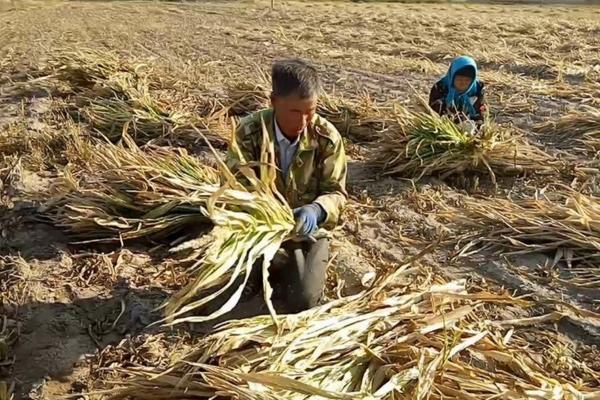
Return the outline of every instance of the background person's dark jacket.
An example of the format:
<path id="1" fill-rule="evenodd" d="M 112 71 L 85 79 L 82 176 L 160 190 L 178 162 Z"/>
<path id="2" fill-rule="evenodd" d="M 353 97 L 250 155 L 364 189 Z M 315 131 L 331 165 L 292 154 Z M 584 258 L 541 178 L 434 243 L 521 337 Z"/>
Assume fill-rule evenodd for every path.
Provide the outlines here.
<path id="1" fill-rule="evenodd" d="M 448 90 L 443 80 L 439 80 L 431 89 L 429 99 L 429 106 L 440 115 L 458 116 L 457 120 L 467 118 L 477 122 L 483 122 L 486 109 L 485 96 L 485 90 L 484 83 L 480 81 L 477 81 L 476 99 L 473 105 L 477 113 L 475 116 L 467 117 L 465 110 L 458 110 L 453 107 L 449 108 L 445 103 L 445 99 L 448 93 Z"/>

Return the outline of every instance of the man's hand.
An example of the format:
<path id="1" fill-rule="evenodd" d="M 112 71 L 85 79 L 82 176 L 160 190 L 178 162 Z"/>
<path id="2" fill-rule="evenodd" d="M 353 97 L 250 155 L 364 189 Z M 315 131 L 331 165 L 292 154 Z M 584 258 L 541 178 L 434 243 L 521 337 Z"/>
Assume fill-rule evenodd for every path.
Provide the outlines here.
<path id="1" fill-rule="evenodd" d="M 308 236 L 315 232 L 318 228 L 318 224 L 324 219 L 325 213 L 321 206 L 314 203 L 313 203 L 294 209 L 293 212 L 296 223 L 295 230 L 300 236 Z"/>

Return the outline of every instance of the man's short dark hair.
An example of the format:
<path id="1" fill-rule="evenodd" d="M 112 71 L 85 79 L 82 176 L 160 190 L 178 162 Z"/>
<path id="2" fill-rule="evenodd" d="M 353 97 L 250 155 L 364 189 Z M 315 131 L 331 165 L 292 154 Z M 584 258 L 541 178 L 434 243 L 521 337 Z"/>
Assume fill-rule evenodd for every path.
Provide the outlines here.
<path id="1" fill-rule="evenodd" d="M 287 59 L 276 61 L 272 67 L 272 90 L 274 95 L 283 97 L 291 95 L 297 95 L 303 99 L 310 98 L 314 96 L 318 96 L 321 89 L 321 83 L 316 68 L 308 62 L 300 59 Z"/>

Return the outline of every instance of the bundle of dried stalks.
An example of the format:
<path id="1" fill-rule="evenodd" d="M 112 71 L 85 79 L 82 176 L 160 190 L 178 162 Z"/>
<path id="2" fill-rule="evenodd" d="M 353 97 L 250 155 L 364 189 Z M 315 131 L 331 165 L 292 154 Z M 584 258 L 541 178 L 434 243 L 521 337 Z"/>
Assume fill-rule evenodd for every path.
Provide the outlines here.
<path id="1" fill-rule="evenodd" d="M 400 129 L 382 133 L 377 150 L 380 157 L 379 161 L 386 175 L 399 175 L 414 179 L 418 179 L 428 175 L 439 175 L 444 178 L 454 174 L 468 171 L 488 173 L 495 184 L 495 175 L 510 175 L 522 173 L 551 173 L 556 172 L 557 165 L 548 154 L 530 144 L 523 138 L 490 121 L 485 124 L 475 133 L 467 132 L 446 116 L 440 116 L 432 112 L 407 113 L 401 120 Z"/>
<path id="2" fill-rule="evenodd" d="M 60 52 L 51 63 L 58 77 L 71 83 L 76 94 L 67 107 L 70 114 L 87 122 L 96 130 L 113 141 L 119 140 L 125 131 L 140 142 L 163 138 L 174 139 L 186 139 L 196 143 L 200 138 L 195 129 L 200 127 L 204 135 L 215 145 L 223 146 L 225 142 L 220 129 L 209 129 L 222 124 L 224 120 L 213 114 L 218 107 L 213 99 L 203 99 L 207 102 L 201 107 L 188 105 L 189 96 L 173 95 L 169 96 L 159 92 L 161 77 L 151 71 L 147 65 L 141 63 L 135 64 L 125 62 L 115 53 L 89 50 L 82 50 L 75 52 Z"/>
<path id="3" fill-rule="evenodd" d="M 191 224 L 215 224 L 208 239 L 186 241 L 172 251 L 179 251 L 200 245 L 200 249 L 190 257 L 199 257 L 189 271 L 194 277 L 193 282 L 178 293 L 165 305 L 168 322 L 172 324 L 190 320 L 195 322 L 214 319 L 232 309 L 238 302 L 256 260 L 262 260 L 266 301 L 274 315 L 270 300 L 271 290 L 267 279 L 270 262 L 283 241 L 287 239 L 295 225 L 291 210 L 275 187 L 275 161 L 272 143 L 269 148 L 265 132 L 259 177 L 251 167 L 243 166 L 240 171 L 246 183 L 244 187 L 217 156 L 220 173 L 181 150 L 153 147 L 143 150 L 137 147 L 131 138 L 125 135 L 123 146 L 106 143 L 89 143 L 78 138 L 74 140 L 72 154 L 78 155 L 76 174 L 67 170 L 61 184 L 55 188 L 57 195 L 42 208 L 56 225 L 65 229 L 76 238 L 85 241 L 111 241 L 170 235 Z M 230 287 L 236 291 L 220 309 L 207 316 L 185 317 L 184 315 L 226 292 Z M 193 297 L 214 290 L 211 294 L 193 302 Z M 234 141 L 232 149 L 236 150 L 238 145 Z M 220 177 L 225 183 L 219 186 Z"/>
<path id="4" fill-rule="evenodd" d="M 52 73 L 60 79 L 68 82 L 72 85 L 74 89 L 89 88 L 97 84 L 103 84 L 114 79 L 116 84 L 122 80 L 130 80 L 140 76 L 140 71 L 147 67 L 142 64 L 135 64 L 125 61 L 114 52 L 95 49 L 80 49 L 72 51 L 57 51 L 48 62 L 48 67 Z"/>
<path id="5" fill-rule="evenodd" d="M 591 384 L 545 371 L 520 343 L 512 343 L 513 330 L 505 330 L 498 324 L 488 321 L 485 306 L 493 303 L 526 306 L 527 302 L 505 295 L 496 295 L 486 292 L 466 293 L 464 281 L 441 282 L 421 281 L 416 287 L 394 284 L 398 279 L 413 276 L 419 268 L 405 265 L 392 274 L 378 280 L 371 289 L 353 296 L 339 299 L 296 315 L 278 316 L 276 322 L 266 316 L 225 323 L 219 330 L 195 344 L 191 353 L 173 361 L 170 366 L 153 368 L 145 367 L 118 368 L 114 371 L 121 379 L 110 379 L 110 389 L 102 392 L 108 399 L 193 398 L 206 399 L 218 397 L 252 400 L 267 399 L 436 399 L 455 398 L 484 399 L 495 398 L 518 399 L 591 399 L 600 394 Z M 510 325 L 528 325 L 529 319 L 509 321 Z"/>
<path id="6" fill-rule="evenodd" d="M 539 124 L 534 127 L 534 131 L 548 135 L 551 135 L 552 142 L 561 148 L 570 149 L 577 148 L 578 145 L 583 144 L 585 149 L 595 152 L 600 152 L 600 112 L 596 109 L 584 106 L 577 110 L 573 110 L 555 121 L 549 121 Z"/>
<path id="7" fill-rule="evenodd" d="M 576 262 L 595 267 L 600 260 L 600 203 L 597 197 L 564 190 L 547 195 L 540 195 L 530 199 L 514 200 L 494 198 L 486 199 L 464 198 L 462 206 L 458 208 L 454 207 L 446 209 L 445 216 L 467 226 L 477 228 L 477 233 L 473 234 L 472 240 L 464 248 L 461 254 L 467 254 L 475 247 L 480 251 L 483 244 L 485 248 L 497 249 L 506 254 L 525 254 L 535 252 L 549 252 L 555 255 L 555 262 L 564 259 L 570 265 Z"/>
<path id="8" fill-rule="evenodd" d="M 267 85 L 263 82 L 256 84 L 249 82 L 242 82 L 231 86 L 226 90 L 227 94 L 227 98 L 224 104 L 224 110 L 229 116 L 242 117 L 249 114 L 263 109 L 269 107 L 270 102 L 269 97 L 269 91 L 266 89 Z"/>
<path id="9" fill-rule="evenodd" d="M 207 212 L 215 226 L 210 235 L 209 241 L 203 240 L 204 253 L 201 259 L 191 267 L 191 273 L 195 275 L 194 281 L 174 295 L 165 305 L 167 323 L 171 325 L 184 322 L 202 322 L 215 319 L 232 310 L 239 301 L 253 268 L 262 268 L 264 300 L 274 318 L 275 312 L 271 299 L 272 289 L 268 280 L 270 263 L 283 242 L 293 236 L 292 232 L 295 224 L 291 208 L 275 186 L 276 166 L 273 143 L 269 139 L 263 122 L 262 147 L 258 174 L 250 165 L 242 165 L 239 169 L 240 176 L 233 175 L 226 165 L 219 160 L 220 171 L 225 182 L 223 186 L 209 198 L 206 206 Z M 184 316 L 190 312 L 199 308 L 229 291 L 234 290 L 230 298 L 217 310 L 206 316 Z M 243 162 L 252 162 L 244 159 L 235 140 L 235 135 L 232 135 L 231 151 L 237 152 Z M 176 250 L 196 245 L 194 240 L 179 246 Z M 199 295 L 204 295 L 196 301 L 192 299 Z M 241 179 L 246 182 L 243 186 L 237 179 Z"/>
<path id="10" fill-rule="evenodd" d="M 406 109 L 394 103 L 385 107 L 379 105 L 366 94 L 357 100 L 351 100 L 330 96 L 322 96 L 317 112 L 333 124 L 343 136 L 359 142 L 372 142 L 385 132 L 398 131 L 400 120 L 406 113 Z"/>
<path id="11" fill-rule="evenodd" d="M 189 224 L 209 222 L 201 212 L 208 199 L 218 188 L 218 174 L 216 170 L 181 150 L 151 147 L 143 151 L 126 135 L 122 145 L 116 145 L 106 142 L 89 142 L 74 136 L 69 152 L 73 165 L 66 169 L 60 183 L 54 187 L 55 197 L 42 207 L 41 211 L 49 214 L 53 222 L 67 231 L 78 241 L 107 241 L 124 240 L 151 236 L 159 233 L 167 235 Z"/>

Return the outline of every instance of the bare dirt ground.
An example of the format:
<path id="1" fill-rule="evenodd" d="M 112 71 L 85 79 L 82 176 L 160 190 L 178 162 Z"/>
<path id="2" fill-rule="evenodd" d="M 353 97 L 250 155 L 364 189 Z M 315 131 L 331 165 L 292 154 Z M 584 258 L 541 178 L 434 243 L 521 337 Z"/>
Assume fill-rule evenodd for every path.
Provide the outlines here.
<path id="1" fill-rule="evenodd" d="M 416 92 L 424 97 L 455 55 L 469 53 L 481 64 L 494 118 L 517 126 L 531 142 L 559 158 L 564 150 L 530 130 L 534 123 L 552 120 L 581 105 L 600 106 L 600 9 L 593 7 L 545 7 L 529 6 L 299 2 L 282 2 L 271 12 L 266 1 L 243 2 L 215 1 L 193 3 L 72 1 L 51 3 L 34 2 L 0 13 L 0 135 L 7 135 L 19 123 L 32 138 L 17 168 L 8 162 L 9 152 L 2 155 L 15 174 L 2 175 L 3 203 L 0 213 L 0 278 L 3 292 L 0 313 L 8 317 L 8 329 L 19 330 L 6 362 L 0 363 L 0 377 L 15 382 L 15 398 L 46 399 L 84 390 L 96 379 L 98 366 L 110 366 L 112 362 L 157 362 L 151 343 L 185 338 L 188 326 L 176 332 L 147 326 L 159 316 L 153 310 L 186 280 L 165 251 L 165 243 L 83 246 L 73 245 L 61 230 L 42 221 L 35 211 L 62 167 L 35 147 L 35 138 L 51 128 L 50 110 L 57 93 L 18 91 L 19 83 L 41 78 L 48 59 L 63 49 L 91 48 L 113 50 L 127 59 L 142 60 L 173 79 L 173 89 L 221 96 L 234 81 L 260 83 L 274 58 L 296 56 L 312 59 L 323 73 L 329 95 L 353 99 L 368 97 L 380 107 L 392 102 L 411 104 Z M 435 204 L 425 203 L 419 194 L 430 192 L 465 193 L 462 187 L 430 177 L 415 184 L 406 179 L 380 178 L 371 161 L 370 141 L 346 138 L 350 158 L 348 187 L 351 199 L 342 227 L 335 234 L 331 284 L 343 285 L 346 293 L 356 292 L 367 273 L 395 267 L 433 242 L 443 241 L 425 260 L 435 272 L 451 277 L 466 277 L 474 284 L 535 296 L 541 310 L 559 301 L 594 312 L 600 312 L 600 285 L 568 285 L 545 273 L 554 255 L 536 254 L 506 259 L 487 252 L 456 260 L 456 247 L 445 240 L 458 234 L 437 217 Z M 576 356 L 598 372 L 600 332 L 596 323 L 573 317 L 543 326 L 568 342 Z M 483 182 L 479 191 L 501 197 L 508 193 L 547 184 L 530 176 L 502 180 L 497 191 Z M 240 306 L 238 317 L 260 306 L 253 303 Z M 591 160 L 599 156 L 590 151 L 581 157 Z M 573 177 L 566 176 L 563 183 L 573 185 Z"/>

